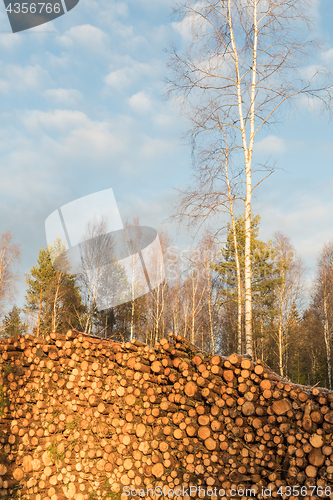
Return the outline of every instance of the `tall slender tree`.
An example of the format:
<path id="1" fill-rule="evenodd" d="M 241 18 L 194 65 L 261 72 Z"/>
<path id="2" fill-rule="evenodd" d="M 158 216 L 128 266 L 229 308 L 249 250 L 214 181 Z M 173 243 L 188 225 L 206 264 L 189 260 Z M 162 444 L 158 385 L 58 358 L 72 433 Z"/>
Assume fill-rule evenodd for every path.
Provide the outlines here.
<path id="1" fill-rule="evenodd" d="M 32 267 L 30 273 L 26 275 L 26 281 L 28 288 L 26 294 L 26 301 L 25 312 L 32 316 L 36 324 L 34 328 L 34 332 L 38 338 L 41 334 L 41 326 L 43 326 L 43 319 L 46 311 L 48 291 L 54 278 L 56 273 L 52 265 L 49 253 L 47 249 L 40 249 L 39 256 L 37 260 L 37 265 Z"/>
<path id="2" fill-rule="evenodd" d="M 322 68 L 306 79 L 309 72 L 300 73 L 300 66 L 307 64 L 308 58 L 316 53 L 318 45 L 308 34 L 313 20 L 310 0 L 249 0 L 245 2 L 240 0 L 180 0 L 176 12 L 178 16 L 180 30 L 186 30 L 187 45 L 183 53 L 173 48 L 169 66 L 172 72 L 169 83 L 169 93 L 178 97 L 182 107 L 182 113 L 187 115 L 190 121 L 189 137 L 195 157 L 201 167 L 207 169 L 214 179 L 216 165 L 232 157 L 234 165 L 242 165 L 241 173 L 244 184 L 241 196 L 244 201 L 244 310 L 246 352 L 253 354 L 252 321 L 252 289 L 251 228 L 252 194 L 257 181 L 253 181 L 257 135 L 269 126 L 287 101 L 301 95 L 319 98 L 328 107 L 331 95 L 331 82 Z M 214 196 L 210 197 L 209 214 L 216 214 Z M 220 196 L 222 191 L 214 191 Z"/>
<path id="3" fill-rule="evenodd" d="M 0 236 L 0 315 L 3 314 L 5 308 L 15 295 L 17 290 L 16 287 L 18 282 L 19 276 L 14 270 L 14 266 L 20 261 L 21 255 L 20 245 L 16 244 L 10 231 L 7 231 Z"/>
<path id="4" fill-rule="evenodd" d="M 55 270 L 52 264 L 49 251 L 46 249 L 40 249 L 37 265 L 32 267 L 30 273 L 26 275 L 26 281 L 28 288 L 26 294 L 25 312 L 32 317 L 35 324 L 32 331 L 38 336 L 44 336 L 52 331 L 60 330 L 62 331 L 71 328 L 77 328 L 80 323 L 80 316 L 84 310 L 81 299 L 75 276 L 65 273 L 64 270 L 60 271 Z"/>
<path id="5" fill-rule="evenodd" d="M 290 241 L 291 240 L 281 233 L 276 232 L 272 244 L 272 256 L 279 275 L 279 279 L 275 286 L 275 299 L 277 315 L 276 316 L 276 329 L 274 333 L 274 338 L 276 343 L 279 371 L 281 376 L 285 376 L 285 369 L 287 352 L 289 339 L 288 338 L 288 328 L 291 317 L 291 315 L 295 315 L 295 309 L 301 298 L 301 288 L 304 269 L 301 260 L 296 254 L 295 250 Z"/>
<path id="6" fill-rule="evenodd" d="M 325 344 L 328 381 L 329 388 L 332 389 L 332 357 L 333 335 L 333 242 L 325 245 L 320 255 L 318 262 L 318 267 L 314 294 L 311 306 L 316 312 L 322 324 L 323 332 L 323 336 Z"/>
<path id="7" fill-rule="evenodd" d="M 27 326 L 21 319 L 20 314 L 21 310 L 15 304 L 10 312 L 6 315 L 0 328 L 0 338 L 12 338 L 17 337 L 27 332 Z"/>
<path id="8" fill-rule="evenodd" d="M 246 323 L 245 304 L 246 300 L 245 291 L 245 245 L 246 235 L 244 227 L 244 215 L 235 219 L 235 224 L 240 274 L 240 285 L 241 296 L 239 300 L 239 291 L 233 229 L 229 223 L 226 245 L 222 250 L 222 260 L 215 266 L 220 278 L 220 299 L 228 313 L 229 328 L 236 323 L 230 317 L 237 315 L 238 324 L 238 304 L 241 303 L 241 320 L 242 330 L 239 338 L 239 328 L 232 327 L 233 332 L 237 332 L 237 336 L 232 342 L 233 349 L 244 354 L 247 350 L 246 346 L 245 327 Z M 278 274 L 271 259 L 270 246 L 259 239 L 259 228 L 260 216 L 252 217 L 251 228 L 252 235 L 251 248 L 252 285 L 253 301 L 253 325 L 259 339 L 264 333 L 264 324 L 270 323 L 274 299 L 274 286 L 278 278 Z M 255 342 L 253 347 L 257 350 Z"/>

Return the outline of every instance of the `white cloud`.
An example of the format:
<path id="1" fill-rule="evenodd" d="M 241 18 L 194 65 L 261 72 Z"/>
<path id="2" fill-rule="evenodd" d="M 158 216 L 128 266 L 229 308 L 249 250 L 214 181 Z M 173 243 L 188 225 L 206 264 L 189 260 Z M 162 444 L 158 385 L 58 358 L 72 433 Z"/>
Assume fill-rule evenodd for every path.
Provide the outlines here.
<path id="1" fill-rule="evenodd" d="M 154 8 L 156 8 L 156 1 L 154 0 L 137 0 L 137 2 L 136 3 L 141 6 L 141 8 L 149 10 L 151 10 Z M 159 5 L 161 5 L 166 4 L 164 5 L 171 8 L 174 5 L 173 0 L 159 0 Z"/>
<path id="2" fill-rule="evenodd" d="M 170 128 L 174 127 L 175 119 L 178 118 L 174 115 L 173 117 L 171 114 L 162 113 L 159 113 L 153 117 L 153 120 L 156 125 L 163 128 Z"/>
<path id="3" fill-rule="evenodd" d="M 96 27 L 89 24 L 84 24 L 86 25 L 75 26 L 71 28 L 58 38 L 59 43 L 69 48 L 71 47 L 78 46 L 90 51 L 94 52 L 96 54 L 101 51 L 105 51 L 109 38 L 107 34 L 99 28 Z"/>
<path id="4" fill-rule="evenodd" d="M 21 143 L 21 138 L 19 133 L 16 138 L 11 141 L 11 147 L 9 152 L 3 156 L 0 165 L 0 170 L 2 179 L 1 186 L 2 197 L 13 196 L 16 201 L 17 207 L 26 202 L 36 203 L 36 197 L 43 196 L 55 191 L 55 186 L 54 181 L 57 176 L 57 165 L 55 159 L 51 154 L 46 154 L 47 150 L 51 151 L 52 147 L 51 141 L 44 141 L 40 146 L 40 150 L 23 138 Z"/>
<path id="5" fill-rule="evenodd" d="M 89 121 L 88 117 L 83 112 L 66 110 L 56 110 L 48 112 L 34 110 L 23 115 L 22 120 L 27 130 L 37 133 L 42 133 L 46 131 L 56 131 L 65 133 L 65 132 L 76 127 L 80 127 L 86 125 Z"/>
<path id="6" fill-rule="evenodd" d="M 171 148 L 175 146 L 175 143 L 176 142 L 162 139 L 155 139 L 150 137 L 146 137 L 140 149 L 140 153 L 146 158 L 159 158 L 162 154 L 167 152 Z"/>
<path id="7" fill-rule="evenodd" d="M 114 71 L 110 73 L 105 77 L 105 81 L 108 86 L 121 90 L 125 85 L 127 87 L 132 81 L 132 76 L 134 76 L 134 71 L 130 68 L 123 68 Z"/>
<path id="8" fill-rule="evenodd" d="M 83 97 L 80 91 L 75 89 L 53 88 L 54 89 L 49 89 L 44 92 L 45 97 L 52 102 L 64 104 L 69 106 L 73 106 L 77 105 L 77 103 L 81 101 L 82 97 Z"/>
<path id="9" fill-rule="evenodd" d="M 50 82 L 50 77 L 47 71 L 41 68 L 38 64 L 33 66 L 23 66 L 10 64 L 6 66 L 2 64 L 0 66 L 0 92 L 8 93 L 11 92 L 28 92 L 34 90 L 39 90 L 48 83 Z"/>
<path id="10" fill-rule="evenodd" d="M 105 76 L 104 81 L 108 86 L 120 91 L 136 82 L 142 77 L 150 77 L 151 79 L 155 78 L 160 72 L 161 61 L 152 61 L 150 64 L 137 61 L 127 57 L 122 61 L 123 67 L 110 72 L 109 74 Z M 117 64 L 121 64 L 120 60 Z"/>
<path id="11" fill-rule="evenodd" d="M 143 195 L 138 195 L 134 193 L 129 197 L 117 200 L 119 208 L 123 221 L 132 221 L 134 217 L 139 217 L 140 225 L 144 225 L 155 228 L 156 230 L 167 229 L 171 230 L 172 224 L 166 222 L 167 215 L 171 212 L 172 203 L 175 203 L 175 191 L 166 188 L 162 193 L 160 191 L 158 194 L 154 191 L 147 190 Z"/>
<path id="12" fill-rule="evenodd" d="M 17 34 L 2 32 L 0 32 L 0 47 L 1 47 L 7 50 L 11 50 L 14 49 L 22 44 L 22 38 Z"/>
<path id="13" fill-rule="evenodd" d="M 270 135 L 264 139 L 260 141 L 256 144 L 256 151 L 262 153 L 270 153 L 274 154 L 279 153 L 284 153 L 286 150 L 286 141 L 283 139 L 274 135 Z"/>
<path id="14" fill-rule="evenodd" d="M 149 44 L 146 37 L 142 35 L 136 35 L 134 29 L 133 25 L 126 25 L 122 23 L 113 23 L 112 30 L 113 36 L 117 39 L 117 43 L 121 44 L 129 50 L 137 49 L 143 45 Z"/>
<path id="15" fill-rule="evenodd" d="M 333 62 L 333 48 L 332 48 L 325 51 L 323 51 L 321 55 L 322 59 L 326 62 L 325 63 L 329 64 Z"/>
<path id="16" fill-rule="evenodd" d="M 91 120 L 85 113 L 78 111 L 57 110 L 50 112 L 33 111 L 25 114 L 22 120 L 27 130 L 39 139 L 39 143 L 32 146 L 41 149 L 41 156 L 47 155 L 53 158 L 57 158 L 57 162 L 62 165 L 70 163 L 89 162 L 96 167 L 120 155 L 125 155 L 129 150 L 129 130 L 126 125 L 116 122 Z M 45 151 L 42 147 L 47 145 Z"/>
<path id="17" fill-rule="evenodd" d="M 304 95 L 299 95 L 301 96 L 296 97 L 296 104 L 297 104 L 303 109 L 308 112 L 310 112 L 318 115 L 323 109 L 323 105 L 322 101 L 318 98 Z"/>
<path id="18" fill-rule="evenodd" d="M 301 77 L 307 80 L 312 80 L 312 81 L 316 80 L 322 76 L 325 68 L 324 69 L 322 65 L 314 64 L 313 64 L 299 69 L 299 73 Z"/>
<path id="19" fill-rule="evenodd" d="M 185 16 L 181 21 L 172 23 L 172 26 L 175 31 L 181 35 L 184 41 L 188 41 L 192 39 L 194 30 L 196 32 L 204 33 L 210 26 L 208 22 L 200 14 L 205 6 L 205 3 L 199 1 L 194 4 L 191 8 L 191 13 Z"/>
<path id="20" fill-rule="evenodd" d="M 128 134 L 124 134 L 122 130 L 118 129 L 108 122 L 100 122 L 88 120 L 83 126 L 73 129 L 64 141 L 64 143 L 59 145 L 62 154 L 64 158 L 68 158 L 73 157 L 77 162 L 80 158 L 83 160 L 90 158 L 96 170 L 105 162 L 121 155 L 125 155 L 128 151 L 130 144 Z"/>
<path id="21" fill-rule="evenodd" d="M 98 22 L 109 27 L 119 18 L 127 18 L 129 14 L 129 8 L 127 3 L 125 2 L 109 0 L 92 0 L 86 3 L 86 6 L 89 10 L 92 16 L 98 15 Z"/>
<path id="22" fill-rule="evenodd" d="M 148 95 L 143 91 L 141 91 L 131 96 L 129 100 L 129 104 L 131 108 L 135 111 L 139 113 L 145 113 L 149 112 L 152 108 L 152 104 L 150 99 Z"/>
<path id="23" fill-rule="evenodd" d="M 310 191 L 302 177 L 294 176 L 289 181 L 283 176 L 277 175 L 277 180 L 273 181 L 273 177 L 259 188 L 260 196 L 253 202 L 253 212 L 261 214 L 260 237 L 265 241 L 272 238 L 274 232 L 279 231 L 288 236 L 310 271 L 315 269 L 317 259 L 325 243 L 332 241 L 333 237 L 333 205 L 331 194 L 333 186 L 333 182 L 318 183 L 314 178 Z M 271 189 L 274 184 L 275 190 Z"/>

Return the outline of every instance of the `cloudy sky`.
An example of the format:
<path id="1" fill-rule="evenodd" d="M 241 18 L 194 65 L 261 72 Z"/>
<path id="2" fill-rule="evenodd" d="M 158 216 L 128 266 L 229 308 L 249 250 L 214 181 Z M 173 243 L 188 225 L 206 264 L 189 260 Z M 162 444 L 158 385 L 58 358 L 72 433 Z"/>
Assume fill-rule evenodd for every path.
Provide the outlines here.
<path id="1" fill-rule="evenodd" d="M 123 221 L 139 216 L 141 224 L 159 228 L 167 227 L 172 232 L 175 245 L 183 245 L 182 235 L 166 222 L 176 187 L 186 182 L 191 172 L 190 148 L 181 144 L 181 137 L 186 129 L 186 123 L 172 102 L 163 100 L 163 81 L 167 74 L 165 49 L 171 40 L 181 45 L 185 34 L 171 16 L 172 0 L 80 0 L 79 4 L 70 12 L 54 21 L 24 32 L 12 34 L 4 5 L 0 5 L 0 173 L 0 234 L 9 229 L 21 247 L 23 256 L 20 271 L 22 278 L 18 306 L 23 304 L 24 276 L 36 262 L 39 249 L 46 247 L 45 220 L 57 208 L 80 197 L 112 187 Z M 267 240 L 276 230 L 288 235 L 312 274 L 315 268 L 317 255 L 324 243 L 333 240 L 333 180 L 332 169 L 333 123 L 315 107 L 305 102 L 285 115 L 281 123 L 268 131 L 258 145 L 259 156 L 272 159 L 276 166 L 275 173 L 255 191 L 254 212 L 261 215 L 261 238 Z M 317 31 L 326 41 L 317 64 L 333 66 L 333 6 L 331 0 L 321 0 L 314 12 Z"/>

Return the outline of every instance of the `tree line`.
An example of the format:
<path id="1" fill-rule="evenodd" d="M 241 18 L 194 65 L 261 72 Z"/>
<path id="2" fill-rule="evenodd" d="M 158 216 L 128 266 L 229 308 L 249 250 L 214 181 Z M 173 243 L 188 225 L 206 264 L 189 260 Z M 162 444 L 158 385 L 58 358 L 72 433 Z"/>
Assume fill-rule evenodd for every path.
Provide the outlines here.
<path id="1" fill-rule="evenodd" d="M 99 311 L 94 300 L 92 289 L 97 282 L 87 279 L 87 274 L 73 274 L 52 264 L 52 248 L 41 249 L 36 264 L 26 276 L 25 305 L 20 309 L 16 305 L 5 315 L 5 307 L 13 297 L 18 276 L 12 271 L 21 254 L 9 232 L 2 236 L 0 252 L 0 294 L 3 320 L 0 328 L 2 338 L 28 333 L 44 337 L 53 331 L 64 332 L 72 328 L 105 338 L 126 341 L 136 338 L 152 346 L 170 332 L 183 335 L 204 351 L 226 355 L 236 352 L 246 354 L 245 281 L 244 265 L 245 253 L 244 215 L 235 218 L 236 238 L 239 266 L 236 265 L 235 241 L 232 224 L 228 224 L 224 246 L 220 247 L 208 231 L 194 249 L 180 253 L 165 233 L 160 233 L 161 253 L 154 256 L 157 273 L 163 270 L 165 278 L 151 291 L 133 300 Z M 318 259 L 316 274 L 308 297 L 305 290 L 306 274 L 301 258 L 297 254 L 289 238 L 276 232 L 271 240 L 265 242 L 259 239 L 260 216 L 254 216 L 251 221 L 252 307 L 253 357 L 262 359 L 275 371 L 297 383 L 308 385 L 320 385 L 332 388 L 331 356 L 333 323 L 333 242 L 325 245 Z M 112 277 L 119 287 L 120 264 Z M 135 286 L 140 287 L 140 279 L 137 275 Z"/>
<path id="2" fill-rule="evenodd" d="M 332 244 L 326 245 L 318 259 L 318 267 L 307 308 L 302 307 L 302 288 L 304 284 L 304 270 L 290 240 L 282 234 L 275 234 L 271 242 L 259 240 L 259 217 L 252 214 L 252 192 L 272 171 L 268 164 L 263 165 L 256 154 L 257 140 L 284 111 L 286 103 L 316 100 L 330 110 L 333 93 L 332 77 L 327 68 L 311 65 L 321 46 L 311 33 L 313 19 L 310 0 L 254 0 L 243 2 L 236 0 L 211 1 L 181 0 L 175 11 L 180 28 L 186 31 L 182 48 L 172 47 L 169 65 L 170 77 L 167 83 L 167 95 L 175 97 L 174 102 L 181 105 L 181 114 L 189 119 L 188 138 L 192 146 L 193 178 L 181 192 L 175 215 L 182 223 L 211 226 L 227 212 L 229 221 L 225 246 L 208 232 L 193 251 L 180 259 L 166 234 L 160 236 L 165 264 L 165 279 L 156 279 L 156 286 L 144 294 L 145 285 L 138 272 L 140 264 L 139 252 L 133 252 L 128 264 L 132 269 L 131 277 L 112 255 L 112 244 L 98 227 L 90 227 L 90 240 L 98 241 L 97 246 L 87 247 L 81 255 L 81 270 L 72 274 L 68 266 L 54 268 L 52 252 L 61 249 L 62 242 L 55 242 L 54 249 L 41 249 L 37 263 L 27 277 L 27 290 L 24 309 L 28 326 L 22 324 L 16 307 L 5 317 L 2 329 L 5 335 L 15 320 L 18 328 L 29 328 L 37 335 L 45 335 L 54 329 L 77 328 L 89 333 L 125 340 L 137 337 L 152 345 L 170 331 L 182 334 L 203 349 L 224 354 L 236 352 L 262 358 L 276 371 L 300 383 L 332 386 L 331 354 L 332 340 L 332 289 L 331 264 Z M 0 279 L 0 301 L 7 301 L 15 277 L 8 265 Z M 7 232 L 3 246 L 15 262 L 18 251 Z M 164 273 L 161 255 L 154 255 L 156 275 Z M 118 304 L 108 308 L 104 304 Z"/>

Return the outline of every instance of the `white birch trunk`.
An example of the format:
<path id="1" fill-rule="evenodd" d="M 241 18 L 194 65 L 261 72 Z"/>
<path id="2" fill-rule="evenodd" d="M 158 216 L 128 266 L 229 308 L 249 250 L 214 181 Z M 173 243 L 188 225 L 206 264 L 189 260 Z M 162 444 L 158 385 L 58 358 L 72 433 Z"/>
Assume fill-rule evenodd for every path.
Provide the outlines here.
<path id="1" fill-rule="evenodd" d="M 327 366 L 328 374 L 329 389 L 331 390 L 332 388 L 331 361 L 331 353 L 329 333 L 328 307 L 328 296 L 326 282 L 326 272 L 324 271 L 325 275 L 324 294 L 324 337 L 326 349 Z"/>
<path id="2" fill-rule="evenodd" d="M 252 186 L 252 173 L 251 169 L 253 149 L 255 133 L 255 104 L 256 82 L 257 53 L 258 33 L 257 6 L 258 0 L 253 0 L 252 13 L 253 25 L 252 74 L 250 112 L 250 133 L 249 144 L 247 140 L 247 134 L 243 112 L 240 67 L 239 68 L 238 53 L 234 32 L 231 11 L 231 0 L 228 0 L 228 23 L 230 31 L 230 36 L 234 59 L 236 74 L 236 81 L 238 108 L 240 127 L 242 138 L 242 145 L 244 154 L 246 182 L 245 209 L 245 254 L 244 273 L 245 277 L 244 281 L 245 291 L 245 343 L 246 353 L 252 356 L 253 352 L 252 319 L 252 297 L 251 274 L 251 208 Z"/>
<path id="3" fill-rule="evenodd" d="M 226 137 L 224 133 L 224 135 L 226 146 L 225 171 L 228 191 L 229 207 L 232 224 L 233 237 L 235 253 L 236 274 L 237 278 L 237 350 L 238 354 L 242 354 L 242 301 L 241 280 L 241 276 L 239 259 L 237 237 L 236 229 L 233 206 L 233 202 L 231 193 L 231 189 L 228 172 L 228 151 Z"/>

